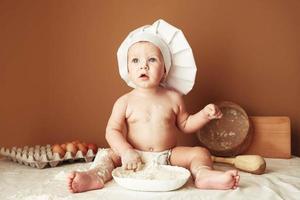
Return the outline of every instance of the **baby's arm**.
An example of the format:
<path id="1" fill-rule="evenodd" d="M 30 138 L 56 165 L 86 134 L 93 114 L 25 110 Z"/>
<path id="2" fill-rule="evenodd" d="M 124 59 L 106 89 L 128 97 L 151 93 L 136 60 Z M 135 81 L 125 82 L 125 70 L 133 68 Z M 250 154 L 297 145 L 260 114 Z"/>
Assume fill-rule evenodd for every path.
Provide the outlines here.
<path id="1" fill-rule="evenodd" d="M 192 133 L 200 129 L 207 123 L 211 120 L 214 119 L 218 119 L 222 117 L 222 113 L 221 112 L 217 106 L 213 104 L 210 104 L 206 106 L 201 110 L 193 115 L 190 115 L 186 110 L 182 96 L 178 96 L 177 99 L 178 104 L 177 123 L 178 128 L 185 133 Z"/>
<path id="2" fill-rule="evenodd" d="M 141 160 L 140 156 L 127 141 L 126 138 L 127 133 L 125 120 L 126 120 L 127 95 L 124 96 L 118 99 L 114 105 L 106 130 L 106 139 L 110 146 L 121 158 L 123 167 L 127 169 L 139 169 L 142 163 Z"/>
<path id="3" fill-rule="evenodd" d="M 113 107 L 112 113 L 109 119 L 106 129 L 106 139 L 112 149 L 119 155 L 121 155 L 123 151 L 124 152 L 132 147 L 126 140 L 126 135 L 127 133 L 125 120 L 126 114 L 127 100 L 126 96 L 123 96 L 116 101 Z"/>

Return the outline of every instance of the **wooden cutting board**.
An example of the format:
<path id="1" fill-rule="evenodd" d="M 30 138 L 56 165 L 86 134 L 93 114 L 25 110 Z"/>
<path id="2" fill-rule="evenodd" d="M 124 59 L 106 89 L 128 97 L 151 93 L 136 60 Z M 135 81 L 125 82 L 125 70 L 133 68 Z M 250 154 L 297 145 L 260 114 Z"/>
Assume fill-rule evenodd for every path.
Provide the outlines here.
<path id="1" fill-rule="evenodd" d="M 252 116 L 248 118 L 252 124 L 253 130 L 252 141 L 249 147 L 243 154 L 256 154 L 260 155 L 264 157 L 275 158 L 291 158 L 291 125 L 289 117 L 281 116 Z"/>

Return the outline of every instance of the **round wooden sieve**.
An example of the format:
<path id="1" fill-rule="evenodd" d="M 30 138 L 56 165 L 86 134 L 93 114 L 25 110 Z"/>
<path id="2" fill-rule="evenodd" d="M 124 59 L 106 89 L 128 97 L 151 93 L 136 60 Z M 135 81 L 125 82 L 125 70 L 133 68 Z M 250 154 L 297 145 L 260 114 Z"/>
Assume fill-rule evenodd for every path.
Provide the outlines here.
<path id="1" fill-rule="evenodd" d="M 216 104 L 220 109 L 224 116 L 220 119 L 216 119 L 212 120 L 201 129 L 197 134 L 200 144 L 208 148 L 213 155 L 227 157 L 235 156 L 245 151 L 249 147 L 252 138 L 252 134 L 250 122 L 248 117 L 246 113 L 243 108 L 236 104 L 232 102 L 225 101 Z"/>

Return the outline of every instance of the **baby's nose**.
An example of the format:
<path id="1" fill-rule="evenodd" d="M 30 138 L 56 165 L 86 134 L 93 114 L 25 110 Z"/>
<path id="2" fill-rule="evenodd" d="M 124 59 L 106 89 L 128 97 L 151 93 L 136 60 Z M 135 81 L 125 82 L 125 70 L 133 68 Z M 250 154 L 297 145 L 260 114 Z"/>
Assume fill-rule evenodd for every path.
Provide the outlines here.
<path id="1" fill-rule="evenodd" d="M 149 65 L 148 67 L 147 63 L 141 63 L 140 68 L 141 69 L 149 70 L 147 69 L 149 69 Z"/>

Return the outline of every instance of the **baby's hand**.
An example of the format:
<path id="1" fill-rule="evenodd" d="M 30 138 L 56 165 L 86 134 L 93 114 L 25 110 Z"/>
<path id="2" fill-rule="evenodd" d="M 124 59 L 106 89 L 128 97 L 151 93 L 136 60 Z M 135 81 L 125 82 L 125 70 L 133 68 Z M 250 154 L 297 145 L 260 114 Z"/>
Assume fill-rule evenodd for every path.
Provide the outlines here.
<path id="1" fill-rule="evenodd" d="M 223 114 L 222 113 L 218 107 L 219 106 L 217 106 L 213 104 L 208 104 L 203 110 L 204 115 L 209 119 L 211 120 L 212 119 L 219 119 L 221 118 Z"/>
<path id="2" fill-rule="evenodd" d="M 140 170 L 142 166 L 142 161 L 140 156 L 138 152 L 133 149 L 128 149 L 128 150 L 124 152 L 121 156 L 122 166 L 127 170 Z"/>

